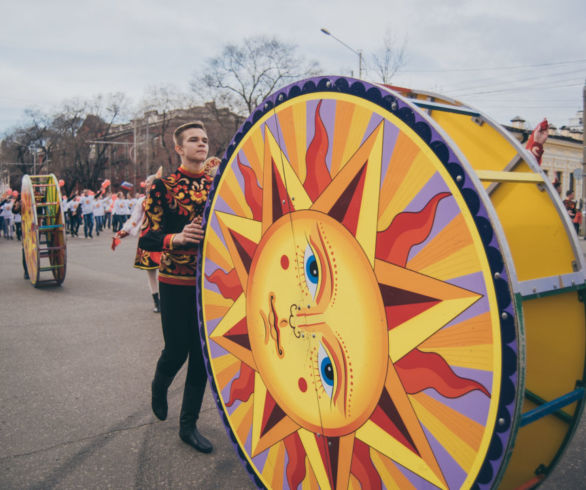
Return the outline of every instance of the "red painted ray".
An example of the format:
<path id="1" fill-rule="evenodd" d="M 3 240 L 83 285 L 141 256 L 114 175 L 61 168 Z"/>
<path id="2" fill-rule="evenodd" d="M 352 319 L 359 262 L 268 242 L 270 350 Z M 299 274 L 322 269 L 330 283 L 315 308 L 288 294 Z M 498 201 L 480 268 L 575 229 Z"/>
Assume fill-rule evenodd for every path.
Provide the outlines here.
<path id="1" fill-rule="evenodd" d="M 248 328 L 247 323 L 245 318 L 243 318 L 224 334 L 224 337 L 237 344 L 251 351 L 251 348 L 248 333 Z"/>
<path id="2" fill-rule="evenodd" d="M 479 390 L 490 398 L 490 394 L 483 385 L 473 380 L 458 376 L 438 353 L 430 352 L 425 352 L 415 349 L 395 363 L 395 367 L 405 389 L 408 394 L 414 394 L 429 388 L 433 388 L 441 395 L 447 398 L 458 398 L 472 391 Z"/>
<path id="3" fill-rule="evenodd" d="M 229 408 L 235 401 L 239 400 L 243 402 L 247 401 L 254 392 L 254 381 L 255 371 L 244 363 L 241 363 L 241 368 L 238 377 L 232 381 L 230 392 L 230 397 L 229 402 L 226 404 Z"/>
<path id="4" fill-rule="evenodd" d="M 402 266 L 406 264 L 409 252 L 413 246 L 423 242 L 429 234 L 433 225 L 438 204 L 443 199 L 451 195 L 450 193 L 444 192 L 436 195 L 429 201 L 423 209 L 417 212 L 404 212 L 397 215 L 386 230 L 377 233 L 376 257 L 382 260 Z"/>
<path id="5" fill-rule="evenodd" d="M 246 200 L 252 212 L 254 221 L 262 221 L 262 190 L 258 184 L 258 181 L 252 168 L 249 167 L 242 164 L 238 155 L 237 162 L 244 179 L 245 190 L 244 192 Z"/>
<path id="6" fill-rule="evenodd" d="M 272 210 L 273 214 L 272 218 L 273 222 L 277 221 L 282 216 L 292 211 L 293 210 L 293 206 L 286 188 L 276 167 L 275 161 L 271 158 L 272 178 Z"/>
<path id="7" fill-rule="evenodd" d="M 218 268 L 211 274 L 206 276 L 207 280 L 217 285 L 223 297 L 234 300 L 235 301 L 243 292 L 236 270 L 232 269 L 229 273 L 224 272 L 223 270 Z"/>
<path id="8" fill-rule="evenodd" d="M 363 489 L 376 490 L 380 490 L 382 487 L 382 481 L 370 457 L 370 451 L 369 446 L 358 439 L 355 439 L 354 444 L 354 449 L 351 467 L 351 474 L 357 478 Z"/>
<path id="9" fill-rule="evenodd" d="M 370 420 L 383 429 L 401 443 L 412 451 L 419 455 L 414 443 L 392 399 L 386 389 L 384 389 L 381 398 L 370 419 Z"/>
<path id="10" fill-rule="evenodd" d="M 410 291 L 397 288 L 384 284 L 379 285 L 387 319 L 387 328 L 390 330 L 439 303 L 438 299 L 430 297 Z"/>
<path id="11" fill-rule="evenodd" d="M 331 181 L 331 177 L 326 162 L 326 157 L 329 146 L 328 135 L 320 115 L 320 110 L 322 102 L 320 99 L 315 112 L 315 133 L 306 153 L 306 165 L 307 171 L 306 178 L 303 185 L 312 201 L 315 201 Z"/>
<path id="12" fill-rule="evenodd" d="M 306 454 L 299 436 L 297 432 L 295 432 L 284 439 L 284 442 L 288 458 L 288 462 L 286 472 L 287 480 L 290 489 L 297 489 L 299 484 L 302 482 L 306 474 L 306 469 L 305 462 Z"/>
<path id="13" fill-rule="evenodd" d="M 333 218 L 342 223 L 354 236 L 356 233 L 360 212 L 360 208 L 362 201 L 366 171 L 367 161 L 365 163 L 333 206 L 328 213 Z"/>
<path id="14" fill-rule="evenodd" d="M 261 437 L 265 434 L 286 416 L 285 412 L 281 408 L 276 402 L 273 398 L 269 391 L 267 391 L 265 401 L 261 426 Z"/>
<path id="15" fill-rule="evenodd" d="M 230 228 L 229 232 L 233 240 L 243 264 L 247 272 L 249 272 L 252 260 L 256 251 L 257 244 Z"/>
<path id="16" fill-rule="evenodd" d="M 315 439 L 320 453 L 321 458 L 324 464 L 330 484 L 331 489 L 337 487 L 336 483 L 337 479 L 338 465 L 339 439 L 338 437 L 327 437 L 320 434 L 314 434 Z"/>

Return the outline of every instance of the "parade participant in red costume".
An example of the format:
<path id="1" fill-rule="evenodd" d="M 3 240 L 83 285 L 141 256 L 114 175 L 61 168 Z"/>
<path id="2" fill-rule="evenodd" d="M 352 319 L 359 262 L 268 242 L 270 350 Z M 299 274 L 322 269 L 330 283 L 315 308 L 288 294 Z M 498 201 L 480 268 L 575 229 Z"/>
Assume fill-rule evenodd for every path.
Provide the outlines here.
<path id="1" fill-rule="evenodd" d="M 543 146 L 548 136 L 548 132 L 549 126 L 548 122 L 545 117 L 541 123 L 539 123 L 530 136 L 526 145 L 526 149 L 527 149 L 533 154 L 537 161 L 540 166 L 543 158 L 542 157 L 544 150 Z"/>
<path id="2" fill-rule="evenodd" d="M 157 271 L 159 267 L 161 252 L 149 252 L 144 250 L 137 246 L 137 250 L 134 263 L 134 267 L 146 271 L 150 290 L 153 298 L 154 304 L 153 312 L 160 313 L 160 306 L 157 275 Z M 145 205 L 146 197 L 142 196 L 134 207 L 131 216 L 123 225 L 121 229 L 113 236 L 111 248 L 114 251 L 119 244 L 121 240 L 129 235 L 137 236 L 142 225 L 145 212 Z M 145 182 L 145 191 L 147 195 L 155 179 L 162 177 L 162 167 L 160 167 L 156 174 L 148 176 Z"/>
<path id="3" fill-rule="evenodd" d="M 202 122 L 193 122 L 178 127 L 174 133 L 175 149 L 181 160 L 181 166 L 167 177 L 155 180 L 146 202 L 145 215 L 139 246 L 147 251 L 162 251 L 159 273 L 159 283 L 162 326 L 165 345 L 158 362 L 152 386 L 152 410 L 159 419 L 165 420 L 167 416 L 167 389 L 177 373 L 188 357 L 188 366 L 180 418 L 179 438 L 199 451 L 207 453 L 212 451 L 213 446 L 197 429 L 196 424 L 199 414 L 207 380 L 201 347 L 196 311 L 196 254 L 204 236 L 201 220 L 212 179 L 204 170 L 209 149 L 207 133 Z"/>

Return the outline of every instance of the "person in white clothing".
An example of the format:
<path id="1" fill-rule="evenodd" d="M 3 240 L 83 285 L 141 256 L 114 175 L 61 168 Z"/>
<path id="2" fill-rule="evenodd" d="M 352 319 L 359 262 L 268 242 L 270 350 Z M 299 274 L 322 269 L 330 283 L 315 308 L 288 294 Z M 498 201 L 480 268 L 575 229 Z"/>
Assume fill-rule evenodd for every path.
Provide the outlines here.
<path id="1" fill-rule="evenodd" d="M 93 238 L 92 232 L 93 230 L 93 223 L 94 215 L 93 217 L 94 205 L 95 201 L 94 196 L 88 189 L 84 189 L 81 200 L 81 204 L 84 227 L 84 238 Z"/>
<path id="2" fill-rule="evenodd" d="M 12 228 L 13 224 L 13 216 L 12 209 L 14 202 L 14 200 L 10 198 L 5 203 L 2 208 L 2 215 L 4 219 L 3 231 L 4 233 L 4 238 L 12 240 L 13 238 L 13 232 Z"/>
<path id="3" fill-rule="evenodd" d="M 158 283 L 157 273 L 159 266 L 161 252 L 149 252 L 144 250 L 137 246 L 137 250 L 134 263 L 134 267 L 146 271 L 150 290 L 153 298 L 154 306 L 153 312 L 160 313 Z M 142 225 L 144 216 L 144 204 L 145 196 L 142 196 L 133 207 L 132 213 L 129 219 L 125 222 L 120 230 L 114 235 L 111 247 L 114 251 L 122 239 L 129 235 L 137 237 Z M 145 185 L 147 195 L 155 178 L 160 178 L 162 174 L 162 166 L 157 173 L 146 178 Z"/>
<path id="4" fill-rule="evenodd" d="M 123 192 L 118 192 L 117 197 L 114 203 L 112 214 L 113 223 L 112 224 L 113 231 L 116 232 L 120 231 L 125 220 L 126 213 L 127 207 Z"/>
<path id="5" fill-rule="evenodd" d="M 99 198 L 95 199 L 94 206 L 94 213 L 95 227 L 97 236 L 99 236 L 101 230 L 102 231 L 105 212 L 104 209 L 104 202 L 106 199 Z"/>

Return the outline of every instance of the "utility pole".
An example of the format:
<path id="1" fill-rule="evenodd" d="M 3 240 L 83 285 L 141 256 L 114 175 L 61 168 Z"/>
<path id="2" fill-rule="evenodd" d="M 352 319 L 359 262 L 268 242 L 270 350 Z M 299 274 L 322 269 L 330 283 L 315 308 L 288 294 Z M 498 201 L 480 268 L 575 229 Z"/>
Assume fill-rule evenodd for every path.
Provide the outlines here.
<path id="1" fill-rule="evenodd" d="M 136 188 L 137 166 L 137 123 L 136 119 L 132 122 L 134 122 L 133 134 L 134 152 L 133 158 L 134 174 L 133 183 L 135 190 Z"/>
<path id="2" fill-rule="evenodd" d="M 586 111 L 586 79 L 583 88 L 583 101 L 582 124 L 583 154 L 582 171 L 582 219 L 581 234 L 586 237 L 585 222 L 586 224 L 586 125 L 585 121 Z"/>

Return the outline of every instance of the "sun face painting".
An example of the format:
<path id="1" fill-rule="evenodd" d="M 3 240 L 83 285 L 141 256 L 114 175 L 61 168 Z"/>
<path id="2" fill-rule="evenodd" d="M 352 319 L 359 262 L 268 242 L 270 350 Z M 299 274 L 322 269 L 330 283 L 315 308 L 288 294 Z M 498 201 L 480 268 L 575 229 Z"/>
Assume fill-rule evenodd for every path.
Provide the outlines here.
<path id="1" fill-rule="evenodd" d="M 495 426 L 501 378 L 500 322 L 494 286 L 482 239 L 457 185 L 431 148 L 401 119 L 366 99 L 340 92 L 314 92 L 293 97 L 266 113 L 248 128 L 225 163 L 210 204 L 201 262 L 200 309 L 212 384 L 229 430 L 257 483 L 269 488 L 458 488 L 471 486 L 483 466 Z"/>

